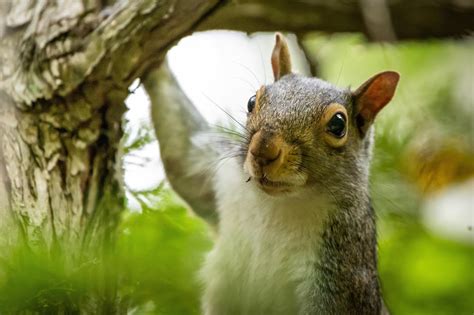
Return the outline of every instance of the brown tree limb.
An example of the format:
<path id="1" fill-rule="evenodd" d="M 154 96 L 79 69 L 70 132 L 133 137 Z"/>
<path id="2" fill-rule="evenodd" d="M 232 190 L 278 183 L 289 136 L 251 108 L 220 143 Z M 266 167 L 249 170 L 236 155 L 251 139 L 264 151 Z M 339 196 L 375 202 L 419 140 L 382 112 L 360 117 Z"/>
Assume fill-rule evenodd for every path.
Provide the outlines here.
<path id="1" fill-rule="evenodd" d="M 30 106 L 40 99 L 51 99 L 54 95 L 65 96 L 73 91 L 85 81 L 112 81 L 116 84 L 125 87 L 152 63 L 156 63 L 176 40 L 188 33 L 199 20 L 217 4 L 218 0 L 179 1 L 175 0 L 161 1 L 155 0 L 119 1 L 111 7 L 104 9 L 98 2 L 87 2 L 88 7 L 82 1 L 76 0 L 64 1 L 64 6 L 56 7 L 42 0 L 26 6 L 26 0 L 13 4 L 3 26 L 9 33 L 0 40 L 5 48 L 0 62 L 3 66 L 0 73 L 0 89 L 6 90 L 16 102 Z M 24 31 L 16 31 L 21 25 Z"/>
<path id="2" fill-rule="evenodd" d="M 198 25 L 199 30 L 225 28 L 250 32 L 282 30 L 301 34 L 315 30 L 330 32 L 362 32 L 372 39 L 381 40 L 394 39 L 369 27 L 380 25 L 367 20 L 369 8 L 364 5 L 368 1 L 344 0 L 327 1 L 319 0 L 293 1 L 275 0 L 249 0 L 229 3 L 213 11 L 221 3 L 217 0 L 177 1 L 140 0 L 131 2 L 119 1 L 110 8 L 102 8 L 100 2 L 65 1 L 63 6 L 54 8 L 44 1 L 23 0 L 11 3 L 10 11 L 0 28 L 2 33 L 9 33 L 0 43 L 9 48 L 10 54 L 3 54 L 0 61 L 3 66 L 0 76 L 0 88 L 6 89 L 16 102 L 30 104 L 40 99 L 49 99 L 55 95 L 65 96 L 85 81 L 104 80 L 113 76 L 113 81 L 128 84 L 152 64 L 157 62 L 174 42 Z M 465 35 L 474 29 L 474 5 L 468 1 L 442 0 L 438 1 L 424 0 L 417 1 L 402 0 L 387 2 L 386 11 L 391 16 L 394 36 L 400 39 L 416 39 Z M 25 29 L 21 32 L 16 31 L 20 27 Z"/>
<path id="3" fill-rule="evenodd" d="M 160 145 L 160 152 L 168 180 L 176 192 L 190 205 L 194 212 L 212 224 L 216 223 L 217 219 L 216 208 L 212 186 L 212 170 L 207 163 L 213 160 L 212 151 L 194 143 L 193 139 L 204 133 L 208 137 L 210 130 L 208 124 L 181 89 L 180 85 L 165 62 L 161 67 L 149 73 L 144 81 L 144 86 L 150 98 L 152 110 L 151 112 L 156 134 Z"/>
<path id="4" fill-rule="evenodd" d="M 367 5 L 367 1 L 349 0 L 335 0 L 331 1 L 321 0 L 290 1 L 282 0 L 244 0 L 242 1 L 232 1 L 226 6 L 217 11 L 199 26 L 199 30 L 217 29 L 228 29 L 248 32 L 281 30 L 301 34 L 315 30 L 329 33 L 344 32 L 362 32 L 371 40 L 392 40 L 393 38 L 385 36 L 383 30 L 368 29 L 374 25 L 373 21 L 367 21 L 367 11 L 372 9 L 360 6 Z M 427 0 L 401 0 L 397 1 L 386 1 L 386 10 L 390 17 L 394 35 L 398 40 L 456 37 L 470 35 L 474 29 L 474 2 L 467 0 L 441 0 L 437 1 Z"/>

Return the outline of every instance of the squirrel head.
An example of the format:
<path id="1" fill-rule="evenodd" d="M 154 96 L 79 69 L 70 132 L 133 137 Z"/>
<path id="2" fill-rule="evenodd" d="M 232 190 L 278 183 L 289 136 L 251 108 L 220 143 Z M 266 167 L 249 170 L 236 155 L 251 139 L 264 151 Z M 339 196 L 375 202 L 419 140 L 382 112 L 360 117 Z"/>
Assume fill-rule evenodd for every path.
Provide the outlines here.
<path id="1" fill-rule="evenodd" d="M 360 186 L 367 182 L 373 129 L 372 125 L 377 114 L 391 99 L 394 94 L 400 75 L 392 71 L 381 72 L 369 79 L 356 90 L 341 89 L 317 78 L 310 78 L 292 73 L 290 56 L 288 46 L 283 36 L 277 32 L 275 46 L 271 57 L 271 61 L 275 82 L 261 87 L 249 100 L 246 127 L 249 137 L 245 147 L 244 169 L 259 188 L 271 195 L 277 195 L 313 189 L 332 189 L 331 194 L 335 190 Z"/>

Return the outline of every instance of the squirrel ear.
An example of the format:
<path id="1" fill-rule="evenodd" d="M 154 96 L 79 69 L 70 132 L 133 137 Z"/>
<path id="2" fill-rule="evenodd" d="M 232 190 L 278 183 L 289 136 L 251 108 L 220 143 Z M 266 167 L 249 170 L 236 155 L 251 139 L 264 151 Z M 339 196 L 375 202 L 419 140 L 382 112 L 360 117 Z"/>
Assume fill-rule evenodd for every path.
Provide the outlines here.
<path id="1" fill-rule="evenodd" d="M 288 45 L 284 36 L 280 33 L 276 33 L 275 40 L 275 45 L 272 53 L 271 60 L 272 67 L 275 81 L 279 80 L 283 76 L 287 74 L 291 73 L 291 62 L 289 50 Z"/>
<path id="2" fill-rule="evenodd" d="M 400 76 L 397 72 L 391 71 L 387 71 L 375 75 L 364 83 L 353 93 L 355 102 L 355 107 L 356 119 L 358 127 L 364 135 L 370 125 L 374 120 L 378 112 L 392 99 Z"/>

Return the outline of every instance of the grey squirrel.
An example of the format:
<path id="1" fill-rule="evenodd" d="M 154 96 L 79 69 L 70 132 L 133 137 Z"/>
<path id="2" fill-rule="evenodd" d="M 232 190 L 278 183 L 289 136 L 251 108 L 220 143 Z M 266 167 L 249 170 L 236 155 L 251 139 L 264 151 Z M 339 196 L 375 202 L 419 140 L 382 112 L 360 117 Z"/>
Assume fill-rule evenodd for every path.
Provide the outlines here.
<path id="1" fill-rule="evenodd" d="M 380 73 L 372 77 L 356 90 L 340 89 L 320 79 L 305 77 L 292 73 L 289 49 L 283 36 L 277 33 L 271 61 L 275 82 L 261 87 L 247 102 L 248 115 L 244 133 L 234 145 L 237 153 L 223 160 L 215 171 L 209 172 L 209 163 L 222 153 L 212 145 L 204 149 L 192 138 L 209 129 L 202 119 L 182 93 L 173 88 L 173 78 L 145 81 L 145 86 L 162 81 L 162 95 L 149 95 L 160 100 L 153 105 L 152 113 L 166 171 L 172 186 L 201 215 L 212 222 L 212 212 L 217 214 L 217 238 L 213 250 L 208 254 L 201 273 L 204 284 L 202 306 L 204 315 L 341 314 L 387 314 L 381 296 L 377 268 L 377 247 L 374 211 L 371 206 L 368 183 L 373 133 L 372 123 L 377 114 L 393 97 L 399 78 L 398 73 L 390 71 Z"/>

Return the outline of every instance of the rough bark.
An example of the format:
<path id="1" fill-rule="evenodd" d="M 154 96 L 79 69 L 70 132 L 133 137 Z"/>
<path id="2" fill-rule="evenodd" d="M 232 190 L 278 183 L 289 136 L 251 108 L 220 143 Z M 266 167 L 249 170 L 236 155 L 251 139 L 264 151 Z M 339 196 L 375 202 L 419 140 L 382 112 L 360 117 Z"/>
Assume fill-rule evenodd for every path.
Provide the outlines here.
<path id="1" fill-rule="evenodd" d="M 20 223 L 28 239 L 51 245 L 55 240 L 70 239 L 74 240 L 83 239 L 92 222 L 106 221 L 111 226 L 114 219 L 98 220 L 101 215 L 96 210 L 103 199 L 108 199 L 103 189 L 110 189 L 117 198 L 111 198 L 108 213 L 121 206 L 121 184 L 117 164 L 117 150 L 121 132 L 121 117 L 128 84 L 152 64 L 158 63 L 171 44 L 186 33 L 215 5 L 215 1 L 149 1 L 119 2 L 109 7 L 103 7 L 102 2 L 70 0 L 56 3 L 24 0 L 15 2 L 2 2 L 0 73 L 1 105 L 2 111 L 0 128 L 2 151 L 6 166 L 3 182 L 11 188 L 4 202 Z"/>

